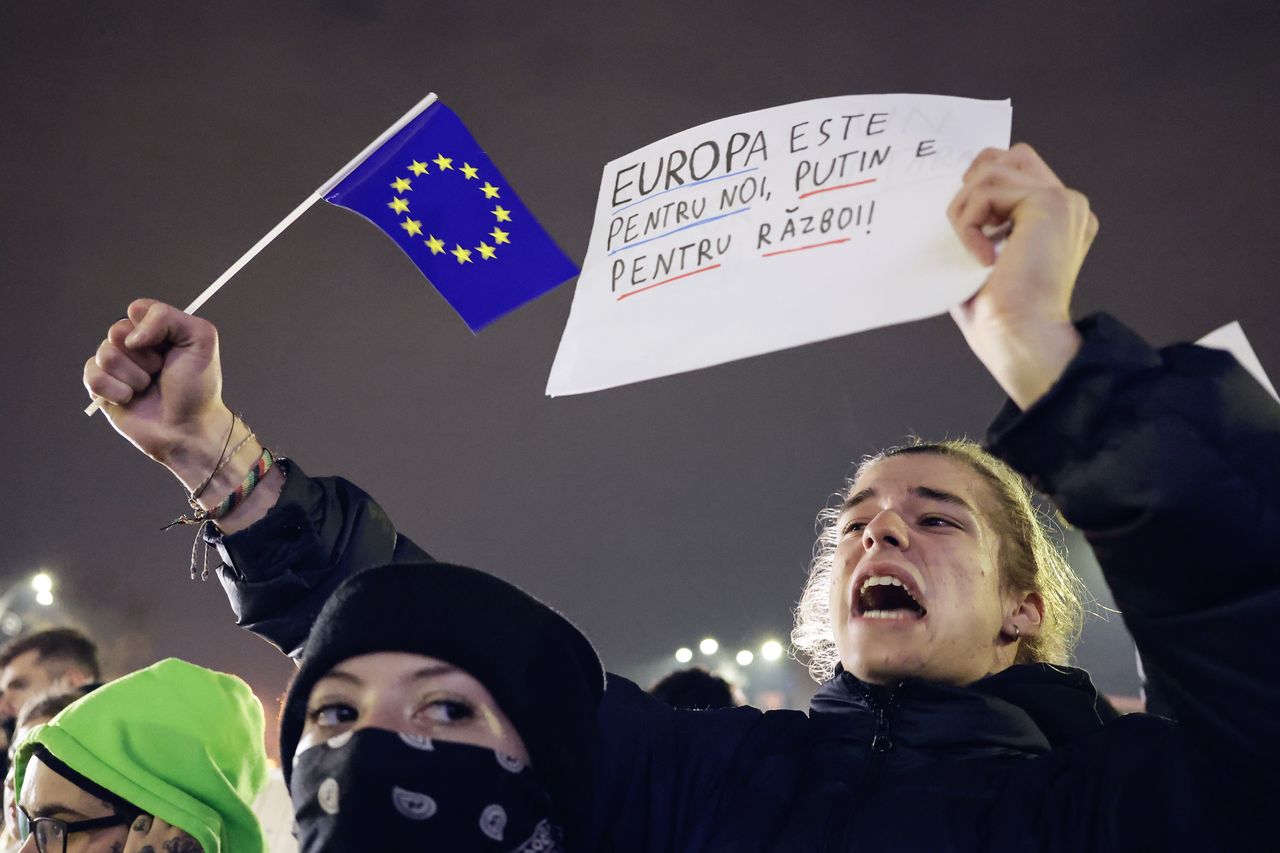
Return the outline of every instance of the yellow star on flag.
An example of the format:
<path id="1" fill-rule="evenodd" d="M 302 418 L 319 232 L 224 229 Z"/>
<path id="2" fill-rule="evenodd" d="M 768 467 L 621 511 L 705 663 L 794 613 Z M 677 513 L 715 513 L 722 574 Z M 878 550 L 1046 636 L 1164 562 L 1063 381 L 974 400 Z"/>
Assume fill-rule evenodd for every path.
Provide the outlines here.
<path id="1" fill-rule="evenodd" d="M 482 192 L 484 192 L 486 198 L 489 199 L 494 198 L 499 196 L 499 189 L 487 181 L 481 188 Z"/>
<path id="2" fill-rule="evenodd" d="M 500 205 L 497 205 L 491 212 L 496 218 L 498 222 L 510 222 L 510 211 L 504 208 Z"/>
<path id="3" fill-rule="evenodd" d="M 465 162 L 461 167 L 461 171 L 468 180 L 478 178 L 478 169 Z"/>
<path id="4" fill-rule="evenodd" d="M 494 238 L 496 243 L 500 245 L 509 243 L 509 232 L 504 231 L 496 226 L 495 229 L 489 234 Z"/>
<path id="5" fill-rule="evenodd" d="M 411 183 L 407 178 L 399 177 L 390 186 L 398 192 L 403 192 L 411 189 Z"/>
<path id="6" fill-rule="evenodd" d="M 415 176 L 420 176 L 428 171 L 428 167 L 426 163 L 414 160 L 408 168 L 412 171 Z"/>
<path id="7" fill-rule="evenodd" d="M 482 241 L 477 247 L 477 249 L 480 253 L 482 258 L 486 260 L 493 258 L 496 254 L 496 249 Z"/>
<path id="8" fill-rule="evenodd" d="M 420 235 L 422 232 L 421 225 L 421 221 L 410 219 L 407 219 L 399 225 L 406 230 L 409 236 Z"/>
<path id="9" fill-rule="evenodd" d="M 387 204 L 396 214 L 409 212 L 409 204 L 405 198 L 397 197 Z"/>
<path id="10" fill-rule="evenodd" d="M 435 235 L 429 235 L 428 239 L 423 242 L 427 245 L 433 255 L 445 253 L 444 242 L 435 237 Z"/>
<path id="11" fill-rule="evenodd" d="M 457 244 L 455 244 L 455 249 L 450 252 L 456 257 L 459 264 L 470 263 L 471 261 L 471 250 L 464 248 Z"/>
<path id="12" fill-rule="evenodd" d="M 452 162 L 452 158 L 447 158 L 442 154 L 438 154 L 436 158 L 432 161 L 442 170 L 450 170 L 453 168 L 451 164 Z"/>

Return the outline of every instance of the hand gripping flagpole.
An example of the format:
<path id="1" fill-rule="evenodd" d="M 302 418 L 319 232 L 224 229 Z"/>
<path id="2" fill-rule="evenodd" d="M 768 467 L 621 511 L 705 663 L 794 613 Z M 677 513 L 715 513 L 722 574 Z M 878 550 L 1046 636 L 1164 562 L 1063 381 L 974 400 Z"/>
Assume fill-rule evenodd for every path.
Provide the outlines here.
<path id="1" fill-rule="evenodd" d="M 316 202 L 320 200 L 369 156 L 437 100 L 436 93 L 430 93 L 412 108 L 318 188 L 247 251 L 184 309 L 184 313 L 193 314 L 209 300 L 219 289 Z M 103 401 L 98 397 L 84 410 L 86 415 L 91 416 L 101 408 Z"/>

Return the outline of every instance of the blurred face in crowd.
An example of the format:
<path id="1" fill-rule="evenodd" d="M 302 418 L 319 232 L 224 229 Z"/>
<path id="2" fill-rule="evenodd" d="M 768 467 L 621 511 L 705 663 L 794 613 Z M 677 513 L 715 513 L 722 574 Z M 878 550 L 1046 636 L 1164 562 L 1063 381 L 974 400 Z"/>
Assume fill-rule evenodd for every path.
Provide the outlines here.
<path id="1" fill-rule="evenodd" d="M 52 770 L 34 756 L 28 764 L 18 803 L 32 819 L 43 817 L 55 818 L 68 824 L 113 816 L 116 812 L 110 804 L 87 792 Z M 81 831 L 72 831 L 66 837 L 66 853 L 118 853 L 123 849 L 130 827 L 129 818 L 122 818 L 119 825 Z M 19 853 L 34 853 L 38 850 L 35 830 L 19 849 Z M 56 853 L 61 850 L 60 845 L 53 848 Z"/>
<path id="2" fill-rule="evenodd" d="M 75 666 L 59 660 L 41 660 L 39 650 L 32 649 L 17 656 L 0 671 L 0 719 L 13 719 L 31 697 L 55 688 L 69 688 L 89 683 L 93 678 Z"/>
<path id="3" fill-rule="evenodd" d="M 35 717 L 28 720 L 22 728 L 16 730 L 8 750 L 8 769 L 5 775 L 3 786 L 3 816 L 5 831 L 9 837 L 18 839 L 17 825 L 17 798 L 14 786 L 15 782 L 15 767 L 16 747 L 35 726 L 41 725 L 49 721 L 52 717 Z"/>
<path id="4" fill-rule="evenodd" d="M 1003 590 L 998 560 L 999 540 L 987 513 L 996 502 L 988 484 L 963 462 L 932 453 L 895 455 L 872 463 L 859 475 L 846 500 L 839 521 L 830 595 L 833 632 L 843 667 L 864 682 L 887 684 L 911 678 L 965 685 L 1012 665 L 1017 645 L 1006 631 L 1016 615 L 1020 623 L 1039 623 L 1039 597 L 1035 594 L 1016 594 Z"/>
<path id="5" fill-rule="evenodd" d="M 335 666 L 315 684 L 308 699 L 306 724 L 298 747 L 299 752 L 341 734 L 365 728 L 378 728 L 489 748 L 528 762 L 528 752 L 519 734 L 484 685 L 464 671 L 438 659 L 422 655 L 394 652 L 383 652 L 353 657 Z"/>

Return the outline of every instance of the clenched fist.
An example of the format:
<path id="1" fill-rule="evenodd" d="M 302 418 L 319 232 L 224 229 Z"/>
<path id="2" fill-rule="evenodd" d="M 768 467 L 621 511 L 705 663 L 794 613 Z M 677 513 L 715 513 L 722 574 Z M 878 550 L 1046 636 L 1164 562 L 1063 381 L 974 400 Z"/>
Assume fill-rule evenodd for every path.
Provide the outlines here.
<path id="1" fill-rule="evenodd" d="M 951 312 L 970 346 L 1016 404 L 1025 409 L 1047 391 L 1079 348 L 1079 337 L 1070 320 L 1070 299 L 1079 270 L 1098 230 L 1098 221 L 1084 195 L 1067 187 L 1029 145 L 1017 144 L 1008 150 L 986 149 L 978 155 L 963 177 L 963 186 L 946 211 L 961 241 L 982 262 L 993 269 L 979 292 Z M 998 253 L 993 236 L 1002 233 L 1009 235 Z"/>
<path id="2" fill-rule="evenodd" d="M 82 381 L 92 396 L 104 402 L 103 410 L 115 429 L 145 454 L 166 466 L 191 491 L 207 484 L 197 499 L 206 510 L 214 507 L 241 482 L 263 449 L 256 440 L 249 440 L 249 427 L 235 419 L 223 401 L 217 330 L 209 322 L 152 299 L 138 299 L 129 305 L 126 318 L 112 324 L 94 356 L 86 362 Z M 251 523 L 273 505 L 283 480 L 274 467 L 252 496 L 231 515 L 219 519 L 219 527 L 228 534 Z"/>

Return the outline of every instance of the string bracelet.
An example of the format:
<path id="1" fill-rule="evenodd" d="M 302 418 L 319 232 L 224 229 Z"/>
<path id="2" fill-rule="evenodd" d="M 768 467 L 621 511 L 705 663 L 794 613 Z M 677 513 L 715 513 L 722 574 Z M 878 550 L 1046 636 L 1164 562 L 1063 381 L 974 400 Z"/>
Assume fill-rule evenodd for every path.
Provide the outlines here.
<path id="1" fill-rule="evenodd" d="M 198 520 L 204 517 L 212 517 L 198 502 L 198 499 L 207 486 L 222 468 L 226 465 L 256 436 L 250 427 L 248 434 L 232 449 L 230 453 L 223 456 L 200 490 L 192 493 L 188 496 L 188 502 Z M 239 416 L 235 416 L 235 420 L 240 420 Z"/>
<path id="2" fill-rule="evenodd" d="M 227 451 L 237 423 L 240 419 L 237 413 L 233 412 L 231 425 L 219 455 L 219 461 L 200 485 L 188 494 L 188 501 L 195 510 L 199 508 L 197 500 L 203 493 L 225 462 L 227 455 Z"/>
<path id="3" fill-rule="evenodd" d="M 212 519 L 223 518 L 229 514 L 247 498 L 275 464 L 276 459 L 269 448 L 263 447 L 262 452 L 255 464 L 249 470 L 243 482 L 223 500 L 208 516 Z"/>
<path id="4" fill-rule="evenodd" d="M 200 558 L 201 565 L 200 576 L 202 581 L 207 581 L 209 576 L 209 542 L 205 535 L 210 525 L 229 514 L 249 496 L 275 464 L 276 458 L 272 452 L 264 446 L 262 452 L 239 486 L 234 490 L 214 509 L 203 513 L 193 541 L 190 568 L 190 578 L 195 581 L 197 557 L 200 542 L 204 542 L 204 551 Z"/>
<path id="5" fill-rule="evenodd" d="M 216 519 L 225 515 L 248 495 L 274 463 L 275 457 L 264 448 L 263 453 L 248 474 L 244 482 L 213 510 L 207 510 L 199 504 L 199 499 L 218 474 L 256 435 L 246 424 L 249 433 L 228 453 L 228 448 L 237 423 L 244 423 L 243 417 L 233 412 L 232 422 L 217 463 L 201 484 L 186 496 L 192 511 L 190 515 L 182 515 L 161 529 L 168 530 L 175 526 L 193 524 L 198 525 L 192 547 L 190 567 L 191 580 L 195 579 L 199 544 L 203 538 L 208 525 Z M 207 542 L 201 566 L 201 578 L 206 581 L 209 575 L 208 562 L 208 547 Z"/>
<path id="6" fill-rule="evenodd" d="M 216 475 L 255 435 L 251 429 L 245 438 L 232 450 L 230 454 L 226 454 L 224 445 L 224 454 L 213 470 L 199 488 L 189 493 L 187 497 L 188 503 L 192 510 L 191 515 L 181 515 L 162 528 L 162 532 L 180 524 L 200 524 L 214 517 L 211 513 L 199 504 L 198 499 L 201 494 Z M 235 416 L 235 420 L 240 420 L 239 416 Z"/>

